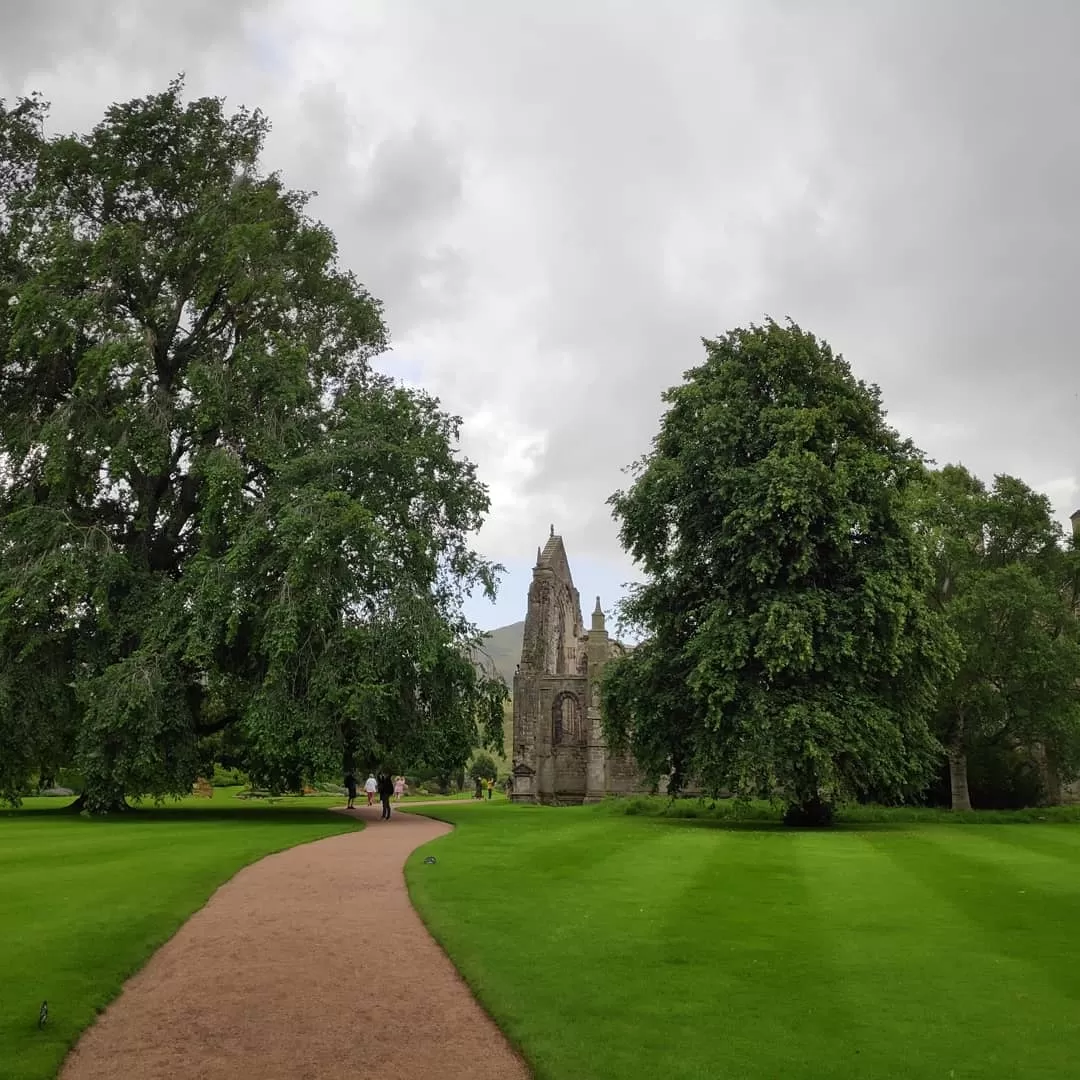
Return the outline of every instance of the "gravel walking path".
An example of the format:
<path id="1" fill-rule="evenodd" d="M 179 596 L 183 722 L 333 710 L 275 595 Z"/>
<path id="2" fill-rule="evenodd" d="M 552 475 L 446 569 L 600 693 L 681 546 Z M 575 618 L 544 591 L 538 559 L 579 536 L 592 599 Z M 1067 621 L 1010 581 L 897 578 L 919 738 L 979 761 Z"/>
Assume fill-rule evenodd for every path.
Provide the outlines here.
<path id="1" fill-rule="evenodd" d="M 119 997 L 83 1035 L 60 1074 L 63 1080 L 316 1080 L 399 1075 L 414 1080 L 472 1080 L 479 1075 L 508 1080 L 527 1080 L 529 1071 L 479 1005 L 409 903 L 403 872 L 405 858 L 418 846 L 449 831 L 445 824 L 406 813 L 382 823 L 377 807 L 354 812 L 368 823 L 363 831 L 317 841 L 266 858 L 242 870 L 210 899 L 125 987 Z"/>

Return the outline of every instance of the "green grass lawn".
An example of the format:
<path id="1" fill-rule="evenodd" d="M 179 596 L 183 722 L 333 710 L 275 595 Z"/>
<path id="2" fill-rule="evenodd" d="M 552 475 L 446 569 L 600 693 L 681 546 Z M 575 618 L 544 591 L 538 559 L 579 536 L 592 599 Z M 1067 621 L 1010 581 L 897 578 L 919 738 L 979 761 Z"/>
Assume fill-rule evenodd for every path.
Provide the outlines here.
<path id="1" fill-rule="evenodd" d="M 461 827 L 413 854 L 406 871 L 415 904 L 489 1011 L 524 1052 L 541 1080 L 827 1080 L 992 1080 L 1045 1080 L 1075 1075 L 1080 1047 L 1080 828 L 1069 824 L 857 824 L 824 832 L 625 815 L 608 806 L 556 809 L 505 804 L 479 813 L 448 805 L 425 811 Z"/>
<path id="2" fill-rule="evenodd" d="M 400 801 L 403 807 L 410 803 L 436 802 L 447 801 L 457 802 L 474 800 L 474 792 L 471 788 L 467 790 L 446 795 L 436 794 L 408 794 Z M 500 791 L 496 791 L 490 801 L 485 794 L 484 802 L 507 802 L 505 794 Z"/>
<path id="3" fill-rule="evenodd" d="M 55 811 L 70 800 L 32 799 L 20 810 L 0 814 L 0 1076 L 7 1080 L 46 1080 L 54 1076 L 70 1045 L 121 986 L 212 892 L 245 865 L 270 853 L 358 827 L 350 819 L 325 812 L 342 799 L 316 798 L 237 801 L 230 790 L 217 790 L 213 800 L 191 799 L 172 807 L 94 820 Z M 36 1029 L 41 999 L 48 999 L 51 1016 L 43 1031 Z"/>

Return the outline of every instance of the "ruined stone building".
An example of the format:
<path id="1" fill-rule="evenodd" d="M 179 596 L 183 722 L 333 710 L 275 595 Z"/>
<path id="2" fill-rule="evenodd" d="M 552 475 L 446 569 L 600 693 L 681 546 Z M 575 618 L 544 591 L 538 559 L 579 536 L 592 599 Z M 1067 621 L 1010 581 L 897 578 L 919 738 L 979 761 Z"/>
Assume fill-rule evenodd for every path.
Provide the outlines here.
<path id="1" fill-rule="evenodd" d="M 588 631 L 584 629 L 579 593 L 575 588 L 563 542 L 553 529 L 547 543 L 538 553 L 529 592 L 521 659 L 513 681 L 513 801 L 575 804 L 599 800 L 608 794 L 627 794 L 643 788 L 637 771 L 629 756 L 609 754 L 602 730 L 599 681 L 605 663 L 623 648 L 609 637 L 598 596 Z"/>

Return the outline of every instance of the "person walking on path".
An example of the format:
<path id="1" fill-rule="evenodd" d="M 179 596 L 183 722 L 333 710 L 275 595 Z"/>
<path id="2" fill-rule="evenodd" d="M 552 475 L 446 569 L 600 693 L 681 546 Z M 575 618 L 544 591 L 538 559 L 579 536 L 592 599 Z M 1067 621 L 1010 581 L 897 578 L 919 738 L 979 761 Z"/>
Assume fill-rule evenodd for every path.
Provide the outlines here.
<path id="1" fill-rule="evenodd" d="M 391 816 L 391 798 L 394 792 L 394 781 L 389 773 L 384 773 L 379 775 L 378 786 L 378 791 L 382 804 L 382 820 L 389 820 Z"/>
<path id="2" fill-rule="evenodd" d="M 350 769 L 344 779 L 348 797 L 347 809 L 351 810 L 356 808 L 354 805 L 357 793 L 357 784 L 355 776 Z"/>
<path id="3" fill-rule="evenodd" d="M 374 805 L 374 798 L 378 791 L 378 784 L 375 778 L 374 774 L 370 774 L 365 783 L 365 790 L 367 798 L 367 804 L 369 807 Z"/>
<path id="4" fill-rule="evenodd" d="M 395 779 L 394 786 L 394 799 L 396 802 L 400 802 L 405 790 L 405 780 L 404 776 L 399 776 Z"/>

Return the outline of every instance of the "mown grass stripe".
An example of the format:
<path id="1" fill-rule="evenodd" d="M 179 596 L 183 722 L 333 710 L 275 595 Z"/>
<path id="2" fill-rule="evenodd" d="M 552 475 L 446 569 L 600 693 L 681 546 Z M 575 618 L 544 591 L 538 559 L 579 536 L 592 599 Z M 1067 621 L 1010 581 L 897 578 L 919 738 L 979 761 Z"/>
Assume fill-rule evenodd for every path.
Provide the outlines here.
<path id="1" fill-rule="evenodd" d="M 817 1080 L 901 1076 L 915 1080 L 1001 1076 L 1029 1080 L 1069 1075 L 1080 1023 L 1068 970 L 1080 927 L 1074 919 L 1051 967 L 1047 950 L 1074 898 L 1080 851 L 1070 860 L 1065 825 L 965 826 L 913 823 L 818 832 L 791 832 L 618 815 L 605 808 L 531 810 L 509 807 L 480 816 L 454 815 L 460 829 L 439 846 L 456 863 L 457 880 L 409 867 L 415 899 L 497 1020 L 525 1050 L 540 1076 L 556 1080 L 661 1075 L 672 1080 Z M 499 886 L 477 915 L 458 919 L 466 905 L 455 890 L 485 866 L 495 850 L 503 854 Z M 1030 911 L 1045 922 L 1015 946 L 1018 881 L 1041 892 Z M 1013 829 L 1030 836 L 1031 849 L 1012 851 Z M 1045 894 L 1052 880 L 1061 883 L 1057 898 Z M 975 902 L 1004 913 L 990 918 Z"/>

